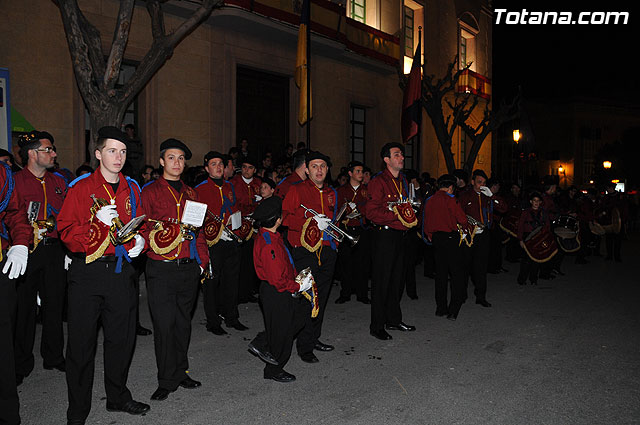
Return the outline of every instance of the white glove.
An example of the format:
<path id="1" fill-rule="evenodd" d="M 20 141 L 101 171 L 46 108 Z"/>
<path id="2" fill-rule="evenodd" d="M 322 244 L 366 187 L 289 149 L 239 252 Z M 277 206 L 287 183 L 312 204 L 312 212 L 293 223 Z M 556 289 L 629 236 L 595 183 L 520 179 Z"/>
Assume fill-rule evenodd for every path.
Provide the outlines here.
<path id="1" fill-rule="evenodd" d="M 135 246 L 128 250 L 128 254 L 130 258 L 134 258 L 140 255 L 145 245 L 145 240 L 141 235 L 137 234 L 134 238 L 135 238 Z"/>
<path id="2" fill-rule="evenodd" d="M 328 226 L 331 221 L 325 214 L 321 214 L 313 217 L 316 221 L 318 225 L 319 230 L 324 231 Z"/>
<path id="3" fill-rule="evenodd" d="M 65 255 L 64 264 L 64 269 L 67 270 L 68 270 L 72 261 L 72 260 L 69 256 Z"/>
<path id="4" fill-rule="evenodd" d="M 254 194 L 255 201 L 258 202 L 262 200 L 262 197 L 261 196 L 256 194 L 255 196 Z"/>
<path id="5" fill-rule="evenodd" d="M 230 219 L 231 227 L 232 230 L 236 230 L 241 227 L 242 223 L 242 219 L 241 212 L 239 211 L 234 212 L 229 218 Z"/>
<path id="6" fill-rule="evenodd" d="M 38 239 L 43 239 L 48 230 L 45 228 L 43 229 L 38 229 Z"/>
<path id="7" fill-rule="evenodd" d="M 357 205 L 353 202 L 349 202 L 348 204 L 351 209 L 354 210 L 356 209 Z"/>
<path id="8" fill-rule="evenodd" d="M 223 231 L 221 235 L 220 239 L 224 241 L 230 241 L 234 240 Z"/>
<path id="9" fill-rule="evenodd" d="M 483 231 L 483 229 L 479 227 L 477 227 L 475 231 L 476 236 L 477 234 L 481 234 Z"/>
<path id="10" fill-rule="evenodd" d="M 113 219 L 119 217 L 117 210 L 116 211 L 117 205 L 107 205 L 99 209 L 95 214 L 96 218 L 106 225 L 111 227 Z"/>
<path id="11" fill-rule="evenodd" d="M 493 195 L 493 194 L 489 188 L 485 186 L 481 186 L 483 187 L 480 187 L 480 192 L 489 197 L 492 197 Z"/>
<path id="12" fill-rule="evenodd" d="M 200 274 L 203 274 L 204 273 L 204 269 L 203 267 L 199 265 L 200 270 Z"/>
<path id="13" fill-rule="evenodd" d="M 23 245 L 14 245 L 8 250 L 7 255 L 7 259 L 4 267 L 2 271 L 5 275 L 9 270 L 8 277 L 9 279 L 13 279 L 23 275 L 25 271 L 27 266 L 28 254 L 28 248 Z"/>
<path id="14" fill-rule="evenodd" d="M 300 292 L 304 292 L 308 290 L 312 287 L 312 283 L 313 277 L 310 275 L 308 275 L 302 282 L 300 285 Z"/>

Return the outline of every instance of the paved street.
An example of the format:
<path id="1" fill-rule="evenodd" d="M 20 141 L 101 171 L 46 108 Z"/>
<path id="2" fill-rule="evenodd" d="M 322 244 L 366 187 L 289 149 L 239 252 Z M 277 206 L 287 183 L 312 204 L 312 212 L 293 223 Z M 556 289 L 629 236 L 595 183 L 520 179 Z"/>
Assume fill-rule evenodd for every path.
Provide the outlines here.
<path id="1" fill-rule="evenodd" d="M 475 304 L 472 295 L 455 323 L 434 315 L 433 280 L 422 278 L 422 266 L 417 267 L 419 300 L 402 299 L 404 322 L 418 326 L 415 333 L 392 332 L 393 341 L 381 342 L 368 335 L 369 307 L 354 301 L 336 306 L 337 290 L 334 286 L 326 315 L 323 342 L 336 345 L 336 351 L 318 354 L 320 364 L 306 365 L 294 354 L 286 370 L 298 376 L 296 383 L 282 384 L 262 379 L 262 363 L 246 351 L 247 342 L 263 327 L 258 305 L 240 305 L 241 321 L 251 328 L 246 332 L 231 331 L 223 338 L 205 332 L 202 304 L 196 312 L 190 353 L 192 377 L 203 382 L 203 387 L 195 390 L 180 389 L 163 402 L 150 402 L 149 397 L 156 387 L 152 337 L 139 337 L 128 381 L 135 399 L 152 404 L 151 412 L 141 417 L 106 412 L 102 374 L 102 350 L 98 351 L 92 410 L 88 424 L 471 424 L 640 424 L 640 268 L 640 238 L 623 245 L 623 264 L 608 262 L 594 257 L 588 265 L 576 266 L 573 257 L 564 259 L 567 276 L 525 287 L 516 284 L 517 265 L 505 263 L 510 272 L 489 276 L 488 298 L 494 308 L 486 309 Z M 19 387 L 23 424 L 64 424 L 67 403 L 66 386 L 62 373 L 42 370 L 40 356 L 36 355 L 36 371 Z M 145 298 L 141 310 L 143 324 L 150 326 Z"/>

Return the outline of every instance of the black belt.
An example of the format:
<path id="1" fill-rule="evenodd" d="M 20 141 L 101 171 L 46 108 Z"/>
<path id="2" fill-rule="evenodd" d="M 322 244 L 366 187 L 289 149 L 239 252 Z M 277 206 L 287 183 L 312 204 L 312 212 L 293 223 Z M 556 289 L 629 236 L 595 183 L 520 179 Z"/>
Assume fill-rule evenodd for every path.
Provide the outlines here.
<path id="1" fill-rule="evenodd" d="M 389 230 L 397 232 L 403 232 L 403 233 L 407 231 L 406 229 L 404 230 L 402 230 L 396 229 L 386 225 L 383 226 L 379 225 L 373 225 L 374 229 L 381 230 Z"/>
<path id="2" fill-rule="evenodd" d="M 59 239 L 58 238 L 48 237 L 44 237 L 41 241 L 40 243 L 44 245 L 53 245 L 59 243 Z"/>
<path id="3" fill-rule="evenodd" d="M 345 229 L 349 231 L 352 231 L 363 230 L 363 227 L 361 226 L 345 226 Z"/>
<path id="4" fill-rule="evenodd" d="M 169 263 L 173 263 L 178 265 L 185 264 L 189 264 L 196 261 L 194 260 L 196 259 L 186 258 L 180 258 L 176 259 L 172 259 L 174 260 L 166 259 L 161 260 L 162 262 Z"/>
<path id="5" fill-rule="evenodd" d="M 109 263 L 118 261 L 118 257 L 114 255 L 110 255 L 108 256 L 102 256 L 93 261 L 98 262 L 105 262 Z M 86 255 L 84 254 L 73 254 L 72 257 L 86 262 Z"/>

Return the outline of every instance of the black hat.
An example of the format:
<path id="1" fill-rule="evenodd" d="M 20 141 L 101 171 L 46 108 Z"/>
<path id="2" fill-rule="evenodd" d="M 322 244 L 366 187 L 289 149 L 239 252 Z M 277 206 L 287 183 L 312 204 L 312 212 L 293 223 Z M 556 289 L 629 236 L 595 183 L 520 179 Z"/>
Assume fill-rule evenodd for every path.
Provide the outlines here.
<path id="1" fill-rule="evenodd" d="M 126 134 L 119 129 L 113 126 L 106 126 L 98 129 L 98 139 L 113 139 L 121 142 L 128 146 L 128 138 Z"/>
<path id="2" fill-rule="evenodd" d="M 277 185 L 276 184 L 271 178 L 267 177 L 261 177 L 262 183 L 264 183 L 268 184 L 271 188 L 275 190 Z"/>
<path id="3" fill-rule="evenodd" d="M 273 196 L 263 200 L 256 208 L 252 216 L 256 223 L 260 224 L 268 222 L 273 219 L 281 216 L 282 212 L 282 199 L 276 196 Z"/>
<path id="4" fill-rule="evenodd" d="M 9 156 L 11 156 L 11 153 L 8 151 L 4 149 L 1 149 L 0 147 L 0 157 Z"/>
<path id="5" fill-rule="evenodd" d="M 325 161 L 328 167 L 331 167 L 331 162 L 329 157 L 318 151 L 309 151 L 306 156 L 305 158 L 305 162 L 307 167 L 312 160 L 317 160 L 319 159 Z"/>
<path id="6" fill-rule="evenodd" d="M 160 151 L 162 152 L 168 149 L 178 149 L 183 151 L 186 160 L 191 160 L 192 154 L 188 147 L 181 141 L 173 138 L 170 138 L 161 143 L 160 147 Z"/>
<path id="7" fill-rule="evenodd" d="M 53 145 L 54 141 L 54 137 L 49 133 L 45 131 L 40 131 L 34 130 L 26 134 L 19 136 L 18 143 L 21 148 L 25 146 L 33 143 L 43 139 L 49 139 Z"/>
<path id="8" fill-rule="evenodd" d="M 456 187 L 456 181 L 457 183 L 456 177 L 450 174 L 443 174 L 438 178 L 437 183 L 438 188 L 444 188 L 452 186 Z"/>
<path id="9" fill-rule="evenodd" d="M 225 166 L 226 164 L 226 155 L 216 151 L 209 151 L 204 157 L 204 166 L 207 166 L 210 160 L 216 158 L 220 158 Z"/>
<path id="10" fill-rule="evenodd" d="M 259 162 L 258 158 L 252 155 L 242 156 L 244 155 L 239 155 L 237 162 L 241 165 L 246 163 L 247 164 L 253 165 L 254 167 L 258 168 L 259 164 Z"/>

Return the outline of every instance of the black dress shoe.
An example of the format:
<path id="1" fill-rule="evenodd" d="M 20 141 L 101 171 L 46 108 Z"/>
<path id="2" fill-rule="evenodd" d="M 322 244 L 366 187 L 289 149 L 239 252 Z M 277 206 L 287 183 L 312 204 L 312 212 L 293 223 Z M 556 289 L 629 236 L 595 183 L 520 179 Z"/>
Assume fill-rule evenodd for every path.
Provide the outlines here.
<path id="1" fill-rule="evenodd" d="M 252 354 L 258 357 L 263 361 L 269 364 L 276 365 L 278 365 L 278 363 L 271 353 L 264 351 L 260 350 L 251 343 L 248 346 L 248 351 Z"/>
<path id="2" fill-rule="evenodd" d="M 435 313 L 436 316 L 440 317 L 447 316 L 449 314 L 448 310 L 439 310 L 437 309 Z"/>
<path id="3" fill-rule="evenodd" d="M 346 297 L 340 296 L 340 297 L 336 299 L 335 303 L 338 304 L 343 304 L 349 301 L 350 301 L 350 297 Z"/>
<path id="4" fill-rule="evenodd" d="M 57 370 L 61 372 L 66 372 L 66 369 L 65 362 L 63 359 L 63 361 L 55 365 L 51 365 L 43 364 L 43 368 L 47 370 Z"/>
<path id="5" fill-rule="evenodd" d="M 233 328 L 239 331 L 244 331 L 250 329 L 237 320 L 234 321 L 226 324 L 227 327 Z"/>
<path id="6" fill-rule="evenodd" d="M 367 305 L 371 304 L 371 300 L 367 297 L 363 297 L 365 298 L 359 298 L 356 300 L 362 303 Z"/>
<path id="7" fill-rule="evenodd" d="M 16 375 L 16 386 L 20 386 L 23 382 L 25 377 L 23 375 L 17 374 Z"/>
<path id="8" fill-rule="evenodd" d="M 419 298 L 417 294 L 413 295 L 408 295 L 411 300 L 418 300 Z"/>
<path id="9" fill-rule="evenodd" d="M 318 363 L 319 361 L 319 359 L 311 352 L 312 353 L 308 353 L 302 354 L 300 356 L 301 360 L 307 363 Z"/>
<path id="10" fill-rule="evenodd" d="M 212 333 L 215 335 L 224 335 L 228 333 L 222 328 L 220 324 L 218 324 L 216 325 L 207 327 L 207 331 Z"/>
<path id="11" fill-rule="evenodd" d="M 85 425 L 85 420 L 79 419 L 68 419 L 67 421 L 67 425 Z"/>
<path id="12" fill-rule="evenodd" d="M 314 346 L 314 350 L 323 351 L 330 351 L 334 350 L 335 347 L 331 345 L 322 343 L 323 342 L 317 341 L 315 345 Z"/>
<path id="13" fill-rule="evenodd" d="M 183 388 L 190 389 L 198 388 L 202 385 L 201 382 L 195 380 L 189 377 L 188 377 L 184 379 L 184 380 L 180 382 L 179 386 Z"/>
<path id="14" fill-rule="evenodd" d="M 255 295 L 250 295 L 248 298 L 248 302 L 251 303 L 258 303 L 259 300 L 258 299 Z"/>
<path id="15" fill-rule="evenodd" d="M 136 334 L 139 336 L 147 336 L 152 334 L 152 331 L 149 329 L 144 327 L 139 324 L 138 323 L 136 330 Z"/>
<path id="16" fill-rule="evenodd" d="M 376 330 L 378 331 L 370 330 L 370 334 L 376 338 L 380 340 L 391 340 L 392 338 L 393 337 L 389 334 L 383 329 L 381 330 Z"/>
<path id="17" fill-rule="evenodd" d="M 408 325 L 402 322 L 398 323 L 400 324 L 394 325 L 386 325 L 386 329 L 389 330 L 410 331 L 415 331 L 417 327 L 410 325 Z"/>
<path id="18" fill-rule="evenodd" d="M 484 307 L 490 307 L 493 305 L 486 300 L 476 300 L 476 304 L 478 304 Z"/>
<path id="19" fill-rule="evenodd" d="M 450 313 L 447 315 L 447 319 L 452 321 L 456 321 L 457 319 L 458 313 Z"/>
<path id="20" fill-rule="evenodd" d="M 264 379 L 271 379 L 277 382 L 288 383 L 288 382 L 292 382 L 296 380 L 296 377 L 292 374 L 289 373 L 285 371 L 284 371 L 272 376 L 264 376 Z"/>
<path id="21" fill-rule="evenodd" d="M 134 400 L 130 400 L 130 401 L 120 404 L 111 403 L 107 401 L 106 406 L 107 411 L 114 412 L 123 412 L 128 413 L 134 415 L 142 415 L 150 410 L 150 406 L 144 403 L 138 402 Z"/>
<path id="22" fill-rule="evenodd" d="M 173 392 L 175 392 L 161 387 L 158 387 L 155 392 L 150 396 L 151 400 L 157 401 L 161 401 L 167 399 L 169 394 Z"/>

